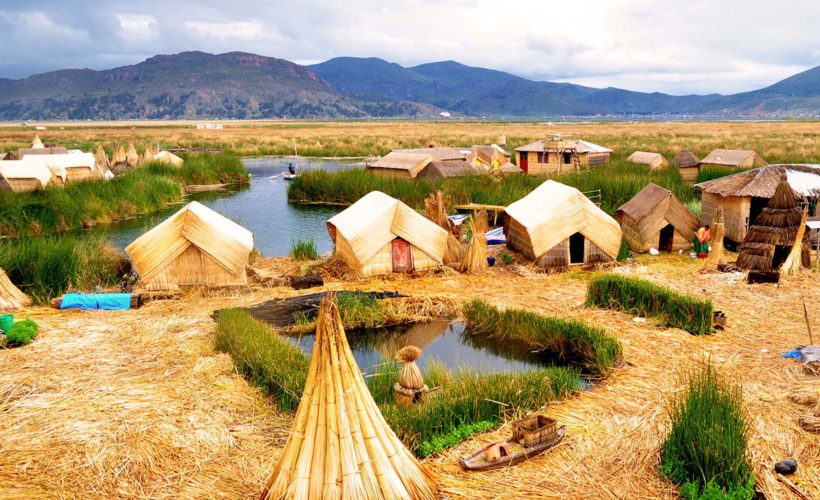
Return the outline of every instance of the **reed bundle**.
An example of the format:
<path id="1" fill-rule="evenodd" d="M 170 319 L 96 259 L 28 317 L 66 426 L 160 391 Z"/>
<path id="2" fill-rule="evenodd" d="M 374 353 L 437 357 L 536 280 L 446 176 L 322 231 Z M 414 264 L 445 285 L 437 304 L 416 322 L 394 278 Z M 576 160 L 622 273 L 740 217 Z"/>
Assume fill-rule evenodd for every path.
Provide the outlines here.
<path id="1" fill-rule="evenodd" d="M 111 165 L 115 165 L 127 162 L 126 151 L 124 147 L 121 144 L 115 147 L 113 154 L 112 152 Z"/>
<path id="2" fill-rule="evenodd" d="M 804 250 L 803 245 L 808 214 L 807 206 L 802 213 L 801 220 L 795 238 L 794 243 L 788 256 L 781 266 L 780 273 L 790 276 L 797 276 L 804 268 L 803 263 L 803 254 Z"/>
<path id="3" fill-rule="evenodd" d="M 489 268 L 487 257 L 487 241 L 486 237 L 487 225 L 487 212 L 482 210 L 475 213 L 469 222 L 472 235 L 470 242 L 464 256 L 462 267 L 462 271 L 471 274 L 479 273 Z"/>
<path id="4" fill-rule="evenodd" d="M 438 487 L 432 475 L 420 465 L 389 427 L 369 391 L 348 344 L 334 297 L 330 294 L 321 302 L 307 381 L 289 438 L 261 496 L 262 500 L 292 498 L 404 498 L 433 499 L 438 497 Z"/>
<path id="5" fill-rule="evenodd" d="M 399 350 L 396 354 L 396 359 L 403 363 L 398 382 L 395 386 L 396 394 L 396 403 L 400 406 L 409 407 L 415 402 L 420 401 L 421 397 L 428 389 L 424 382 L 424 378 L 415 361 L 421 356 L 421 349 L 413 345 L 408 345 Z"/>
<path id="6" fill-rule="evenodd" d="M 31 299 L 14 285 L 4 270 L 0 268 L 0 311 L 9 310 L 16 310 L 31 305 Z"/>
<path id="7" fill-rule="evenodd" d="M 705 264 L 704 269 L 711 268 L 716 268 L 720 265 L 726 263 L 724 248 L 725 226 L 722 209 L 718 208 L 715 222 L 713 223 L 712 236 L 712 245 L 711 250 Z"/>
<path id="8" fill-rule="evenodd" d="M 140 158 L 133 143 L 129 143 L 125 155 L 125 159 L 129 166 L 134 167 L 140 164 Z"/>
<path id="9" fill-rule="evenodd" d="M 95 167 L 98 169 L 108 169 L 109 165 L 110 165 L 109 160 L 107 154 L 102 146 L 103 145 L 98 144 L 95 154 Z"/>
<path id="10" fill-rule="evenodd" d="M 445 229 L 448 233 L 445 252 L 443 262 L 448 265 L 456 265 L 460 264 L 463 256 L 463 249 L 459 240 L 460 234 L 459 228 L 451 223 L 448 216 L 450 201 L 450 197 L 444 195 L 441 191 L 437 192 L 428 196 L 424 201 L 424 205 L 425 217 Z"/>
<path id="11" fill-rule="evenodd" d="M 155 154 L 151 147 L 149 145 L 144 151 L 143 155 L 142 156 L 142 163 L 149 163 L 153 161 L 154 161 Z"/>

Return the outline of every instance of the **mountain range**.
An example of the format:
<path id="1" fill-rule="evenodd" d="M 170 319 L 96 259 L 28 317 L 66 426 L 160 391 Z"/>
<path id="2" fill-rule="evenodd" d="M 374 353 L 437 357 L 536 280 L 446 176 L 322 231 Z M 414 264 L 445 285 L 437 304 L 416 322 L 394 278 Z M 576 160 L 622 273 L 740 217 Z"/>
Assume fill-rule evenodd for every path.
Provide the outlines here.
<path id="1" fill-rule="evenodd" d="M 473 67 L 450 61 L 406 67 L 376 58 L 341 57 L 306 67 L 286 60 L 239 52 L 214 55 L 201 52 L 184 52 L 179 54 L 154 56 L 138 64 L 100 71 L 85 69 L 53 71 L 18 80 L 0 79 L 0 120 L 76 120 L 214 118 L 221 119 L 286 118 L 302 119 L 325 118 L 438 118 L 444 110 L 455 116 L 498 118 L 540 118 L 562 116 L 686 116 L 722 118 L 753 117 L 757 118 L 820 117 L 820 66 L 800 73 L 763 89 L 731 95 L 698 95 L 676 96 L 660 93 L 645 93 L 612 88 L 599 89 L 574 84 L 534 81 L 496 70 Z"/>

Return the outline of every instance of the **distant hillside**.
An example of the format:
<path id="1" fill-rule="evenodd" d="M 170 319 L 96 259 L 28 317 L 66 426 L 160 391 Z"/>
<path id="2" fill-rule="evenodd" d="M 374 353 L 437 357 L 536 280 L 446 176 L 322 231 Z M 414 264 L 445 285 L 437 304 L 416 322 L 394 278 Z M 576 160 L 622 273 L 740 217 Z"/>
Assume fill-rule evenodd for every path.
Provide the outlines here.
<path id="1" fill-rule="evenodd" d="M 793 76 L 764 89 L 732 95 L 680 96 L 629 91 L 615 88 L 597 89 L 573 84 L 533 81 L 500 71 L 466 66 L 452 60 L 406 67 L 380 59 L 343 57 L 306 67 L 285 60 L 237 52 L 215 55 L 199 52 L 186 52 L 174 55 L 156 56 L 138 64 L 104 71 L 66 70 L 46 73 L 19 80 L 0 79 L 0 120 L 94 119 L 249 118 L 365 118 L 373 117 L 436 118 L 443 109 L 467 117 L 539 118 L 557 116 L 692 115 L 706 117 L 753 117 L 766 118 L 820 116 L 820 67 Z"/>

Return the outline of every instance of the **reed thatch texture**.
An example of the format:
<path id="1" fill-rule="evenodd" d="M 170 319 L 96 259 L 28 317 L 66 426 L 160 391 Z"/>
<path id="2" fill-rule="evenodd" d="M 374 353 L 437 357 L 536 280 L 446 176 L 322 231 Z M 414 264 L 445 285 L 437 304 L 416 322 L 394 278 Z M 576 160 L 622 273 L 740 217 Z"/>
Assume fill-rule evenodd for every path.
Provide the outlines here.
<path id="1" fill-rule="evenodd" d="M 126 249 L 134 267 L 141 279 L 143 287 L 148 290 L 174 290 L 182 286 L 231 286 L 247 284 L 246 265 L 253 246 L 253 235 L 248 230 L 197 202 L 192 202 L 130 244 Z"/>
<path id="2" fill-rule="evenodd" d="M 479 173 L 473 165 L 466 161 L 433 161 L 417 175 L 417 177 L 432 180 L 473 175 L 477 175 Z"/>
<path id="3" fill-rule="evenodd" d="M 53 175 L 52 171 L 47 167 L 45 163 L 31 158 L 20 160 L 0 160 L 0 186 L 5 189 L 17 192 L 30 191 L 46 187 L 52 181 Z"/>
<path id="4" fill-rule="evenodd" d="M 62 178 L 65 183 L 87 179 L 93 176 L 95 169 L 96 160 L 94 155 L 90 153 L 71 153 L 67 154 L 56 154 L 37 157 L 35 161 L 42 161 L 56 175 Z"/>
<path id="5" fill-rule="evenodd" d="M 395 386 L 396 396 L 396 403 L 400 406 L 409 406 L 416 402 L 421 401 L 422 396 L 428 389 L 425 383 L 421 372 L 415 361 L 420 358 L 422 352 L 421 349 L 414 345 L 406 345 L 395 354 L 396 360 L 404 364 L 399 374 L 399 379 Z"/>
<path id="6" fill-rule="evenodd" d="M 629 245 L 633 250 L 643 252 L 647 251 L 651 248 L 659 248 L 660 231 L 670 223 L 675 229 L 672 251 L 688 249 L 698 227 L 698 219 L 676 198 L 672 192 L 655 184 L 650 183 L 630 200 L 616 211 L 615 218 L 620 223 L 625 237 Z"/>
<path id="7" fill-rule="evenodd" d="M 603 252 L 610 260 L 616 258 L 620 249 L 622 233 L 619 223 L 603 211 L 578 190 L 549 179 L 525 197 L 508 206 L 505 211 L 509 219 L 506 225 L 507 245 L 512 249 L 520 252 L 530 259 L 535 260 L 540 258 L 576 233 L 581 233 L 585 239 Z"/>
<path id="8" fill-rule="evenodd" d="M 0 311 L 17 310 L 28 306 L 32 303 L 31 299 L 14 285 L 4 270 L 0 268 Z"/>
<path id="9" fill-rule="evenodd" d="M 790 252 L 780 269 L 781 273 L 790 276 L 794 276 L 804 269 L 803 260 L 804 248 L 802 244 L 806 236 L 806 226 L 808 215 L 808 206 L 803 211 L 796 235 Z M 810 249 L 807 256 L 810 262 Z"/>
<path id="10" fill-rule="evenodd" d="M 129 166 L 133 167 L 136 166 L 140 163 L 140 157 L 136 150 L 136 149 L 133 143 L 129 143 L 125 155 L 125 159 Z"/>
<path id="11" fill-rule="evenodd" d="M 439 191 L 425 199 L 425 217 L 438 225 L 447 231 L 447 239 L 445 252 L 443 262 L 448 265 L 455 265 L 461 263 L 463 255 L 463 249 L 459 239 L 460 233 L 459 228 L 451 223 L 448 217 L 450 201 L 449 197 L 445 197 L 441 191 Z"/>
<path id="12" fill-rule="evenodd" d="M 659 153 L 654 152 L 634 151 L 626 160 L 632 163 L 641 164 L 649 166 L 650 170 L 662 168 L 668 166 L 669 162 Z"/>
<path id="13" fill-rule="evenodd" d="M 672 163 L 676 166 L 680 168 L 691 167 L 695 167 L 699 164 L 700 160 L 695 155 L 688 147 L 685 147 L 679 151 L 674 158 Z"/>
<path id="14" fill-rule="evenodd" d="M 487 228 L 487 212 L 483 210 L 474 213 L 469 222 L 472 235 L 471 239 L 466 251 L 462 265 L 462 271 L 471 274 L 479 273 L 489 268 L 487 257 L 487 241 L 486 234 Z"/>
<path id="15" fill-rule="evenodd" d="M 414 271 L 437 266 L 443 262 L 447 244 L 448 232 L 398 200 L 378 191 L 374 191 L 366 195 L 346 209 L 327 221 L 328 232 L 336 247 L 336 255 L 361 275 L 387 274 L 393 271 L 392 242 L 399 238 L 409 243 Z"/>
<path id="16" fill-rule="evenodd" d="M 149 163 L 155 160 L 155 155 L 153 151 L 149 145 L 144 151 L 142 157 L 142 162 L 145 163 Z"/>
<path id="17" fill-rule="evenodd" d="M 110 166 L 110 162 L 106 152 L 102 145 L 98 144 L 96 149 L 95 156 L 95 168 L 102 170 L 106 170 Z"/>
<path id="18" fill-rule="evenodd" d="M 334 298 L 330 294 L 321 304 L 317 322 L 314 345 L 304 392 L 287 442 L 261 496 L 262 500 L 314 498 L 374 499 L 381 498 L 434 499 L 438 496 L 438 488 L 432 475 L 420 465 L 389 427 L 372 397 L 350 349 Z"/>
<path id="19" fill-rule="evenodd" d="M 715 149 L 700 161 L 700 165 L 713 165 L 737 167 L 757 167 L 767 165 L 767 161 L 754 151 L 750 150 L 741 150 Z"/>
<path id="20" fill-rule="evenodd" d="M 709 268 L 716 268 L 720 265 L 726 263 L 724 242 L 725 234 L 725 225 L 723 218 L 722 210 L 718 210 L 716 214 L 715 219 L 712 224 L 712 238 L 711 249 L 704 265 L 704 269 Z"/>
<path id="21" fill-rule="evenodd" d="M 180 167 L 184 164 L 184 160 L 175 154 L 168 151 L 160 151 L 154 155 L 154 161 L 158 161 L 164 163 L 169 164 L 176 167 Z"/>
<path id="22" fill-rule="evenodd" d="M 40 139 L 38 135 L 35 135 L 32 142 L 31 149 L 43 149 L 44 145 Z"/>
<path id="23" fill-rule="evenodd" d="M 506 176 L 506 175 L 519 174 L 524 173 L 518 166 L 508 161 L 498 167 L 497 169 L 493 170 L 493 173 L 497 173 Z"/>
<path id="24" fill-rule="evenodd" d="M 379 175 L 399 177 L 414 178 L 418 176 L 433 161 L 433 157 L 428 153 L 406 153 L 393 151 L 366 167 L 372 173 Z"/>
<path id="25" fill-rule="evenodd" d="M 118 145 L 113 151 L 111 161 L 111 165 L 115 165 L 125 163 L 127 163 L 126 149 L 122 145 Z"/>
<path id="26" fill-rule="evenodd" d="M 790 252 L 795 243 L 801 225 L 802 215 L 797 205 L 795 194 L 788 182 L 785 172 L 781 174 L 777 189 L 766 206 L 749 228 L 739 250 L 737 266 L 743 269 L 762 271 L 774 271 L 776 256 L 786 248 Z M 804 229 L 800 245 L 801 257 L 800 262 L 805 268 L 810 266 L 810 250 L 808 237 Z"/>

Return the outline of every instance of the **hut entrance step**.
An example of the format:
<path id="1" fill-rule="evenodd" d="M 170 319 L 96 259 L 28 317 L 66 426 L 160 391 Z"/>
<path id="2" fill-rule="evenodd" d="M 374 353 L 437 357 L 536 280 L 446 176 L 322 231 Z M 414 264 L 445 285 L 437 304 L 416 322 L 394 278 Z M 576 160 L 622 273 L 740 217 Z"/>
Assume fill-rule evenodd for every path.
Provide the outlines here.
<path id="1" fill-rule="evenodd" d="M 661 229 L 659 238 L 658 249 L 661 251 L 672 252 L 673 250 L 674 239 L 675 229 L 671 224 L 667 224 L 664 228 Z"/>
<path id="2" fill-rule="evenodd" d="M 569 238 L 570 264 L 581 264 L 585 262 L 585 237 L 580 233 L 575 233 Z"/>

